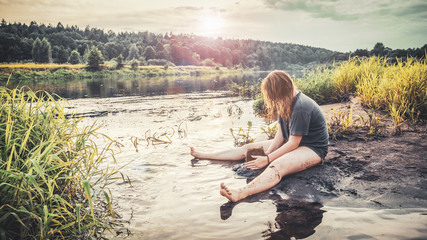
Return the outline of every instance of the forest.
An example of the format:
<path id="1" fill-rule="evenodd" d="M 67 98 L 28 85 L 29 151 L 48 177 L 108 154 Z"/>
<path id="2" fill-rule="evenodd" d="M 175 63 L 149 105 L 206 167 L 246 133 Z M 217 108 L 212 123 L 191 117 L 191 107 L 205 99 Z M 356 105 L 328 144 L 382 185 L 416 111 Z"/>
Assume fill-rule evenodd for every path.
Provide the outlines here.
<path id="1" fill-rule="evenodd" d="M 41 24 L 33 21 L 28 25 L 24 23 L 9 23 L 3 19 L 0 28 L 0 62 L 9 63 L 13 62 L 60 63 L 78 64 L 87 62 L 90 50 L 94 47 L 98 49 L 106 61 L 122 59 L 126 62 L 135 61 L 140 65 L 185 65 L 252 68 L 258 70 L 286 69 L 293 65 L 323 64 L 346 60 L 351 56 L 383 56 L 393 59 L 410 57 L 421 58 L 425 56 L 427 44 L 419 48 L 401 49 L 392 50 L 381 43 L 376 43 L 372 50 L 364 49 L 358 49 L 353 52 L 344 53 L 320 48 L 289 43 L 276 43 L 264 41 L 245 39 L 234 39 L 212 38 L 188 34 L 175 34 L 171 32 L 163 34 L 155 34 L 147 31 L 143 32 L 120 32 L 106 31 L 88 26 L 83 30 L 76 26 L 64 26 L 60 21 L 56 26 Z"/>

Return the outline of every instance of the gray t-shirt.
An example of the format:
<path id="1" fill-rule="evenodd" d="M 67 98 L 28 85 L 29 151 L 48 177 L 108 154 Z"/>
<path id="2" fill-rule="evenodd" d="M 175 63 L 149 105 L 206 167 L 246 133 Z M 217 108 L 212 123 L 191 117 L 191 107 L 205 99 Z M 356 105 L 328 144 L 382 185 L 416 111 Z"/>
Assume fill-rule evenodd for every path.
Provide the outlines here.
<path id="1" fill-rule="evenodd" d="M 302 136 L 300 146 L 306 146 L 314 151 L 323 159 L 325 158 L 328 150 L 329 140 L 328 130 L 325 117 L 318 104 L 313 100 L 299 91 L 293 102 L 293 108 L 289 124 L 286 120 L 279 118 L 279 121 L 284 138 L 289 140 L 289 134 Z"/>

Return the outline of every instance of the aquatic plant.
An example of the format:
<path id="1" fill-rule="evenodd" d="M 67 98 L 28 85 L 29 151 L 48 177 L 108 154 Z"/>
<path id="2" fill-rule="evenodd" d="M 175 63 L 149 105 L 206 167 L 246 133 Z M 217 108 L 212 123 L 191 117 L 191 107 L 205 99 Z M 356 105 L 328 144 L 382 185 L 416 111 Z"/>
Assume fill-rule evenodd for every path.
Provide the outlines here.
<path id="1" fill-rule="evenodd" d="M 64 100 L 56 100 L 49 93 L 20 89 L 11 90 L 0 86 L 0 239 L 57 239 L 100 238 L 106 230 L 111 231 L 119 224 L 115 220 L 118 215 L 112 207 L 113 197 L 110 192 L 106 191 L 108 185 L 120 179 L 118 169 L 112 168 L 103 169 L 101 166 L 107 156 L 112 156 L 114 161 L 113 141 L 106 136 L 97 132 L 98 128 L 94 125 L 86 126 L 81 126 L 80 119 L 71 118 L 67 119 L 64 114 Z M 109 142 L 105 148 L 99 148 L 93 139 L 103 137 Z"/>
<path id="2" fill-rule="evenodd" d="M 241 97 L 257 98 L 255 97 L 260 94 L 260 90 L 261 80 L 263 79 L 260 79 L 254 83 L 253 82 L 245 81 L 243 83 L 239 84 L 232 81 L 228 84 L 227 85 L 228 90 L 232 92 Z"/>
<path id="3" fill-rule="evenodd" d="M 234 132 L 233 128 L 230 128 L 230 132 L 234 139 L 234 145 L 237 146 L 242 146 L 246 144 L 251 143 L 255 141 L 255 138 L 252 138 L 250 135 L 250 131 L 252 127 L 252 122 L 250 121 L 248 121 L 246 131 L 243 127 L 239 127 L 237 133 L 237 135 L 234 134 Z"/>
<path id="4" fill-rule="evenodd" d="M 239 106 L 234 103 L 232 104 L 230 104 L 227 108 L 227 112 L 229 117 L 237 117 L 235 118 L 240 119 L 241 115 L 243 114 L 243 110 Z"/>
<path id="5" fill-rule="evenodd" d="M 275 136 L 278 130 L 278 122 L 277 122 L 272 126 L 268 125 L 267 127 L 261 127 L 262 132 L 267 135 L 268 139 L 273 139 Z"/>
<path id="6" fill-rule="evenodd" d="M 153 133 L 152 134 L 151 129 L 150 129 L 145 132 L 145 136 L 143 140 L 147 141 L 147 148 L 150 144 L 155 147 L 159 145 L 163 145 L 166 147 L 171 144 L 173 143 L 173 137 L 177 132 L 179 139 L 186 138 L 187 136 L 188 129 L 185 122 L 181 122 L 178 126 L 176 131 L 173 127 L 162 128 L 164 127 L 159 128 L 158 130 Z M 137 152 L 138 152 L 138 138 L 136 137 L 131 137 L 131 141 L 133 144 Z"/>

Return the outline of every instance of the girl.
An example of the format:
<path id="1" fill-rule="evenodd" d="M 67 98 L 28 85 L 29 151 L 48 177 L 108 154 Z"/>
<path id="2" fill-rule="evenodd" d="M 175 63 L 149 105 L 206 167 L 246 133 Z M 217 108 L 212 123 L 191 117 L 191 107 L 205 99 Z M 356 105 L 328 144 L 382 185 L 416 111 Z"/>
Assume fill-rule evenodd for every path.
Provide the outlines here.
<path id="1" fill-rule="evenodd" d="M 265 152 L 266 156 L 255 156 L 255 160 L 244 163 L 246 167 L 253 170 L 260 169 L 268 166 L 264 171 L 251 182 L 241 188 L 235 189 L 228 188 L 223 182 L 220 186 L 220 193 L 231 201 L 235 202 L 254 194 L 270 189 L 280 182 L 284 176 L 304 170 L 321 163 L 326 156 L 328 149 L 328 130 L 325 118 L 318 104 L 310 98 L 297 89 L 293 81 L 288 74 L 282 71 L 273 71 L 264 79 L 261 85 L 261 90 L 267 111 L 267 116 L 272 119 L 278 119 L 280 126 L 274 139 L 266 141 L 253 143 L 234 149 L 213 153 L 204 153 L 196 151 L 192 146 L 190 154 L 197 159 L 218 160 L 241 160 L 245 158 L 246 153 L 249 148 L 262 146 Z"/>

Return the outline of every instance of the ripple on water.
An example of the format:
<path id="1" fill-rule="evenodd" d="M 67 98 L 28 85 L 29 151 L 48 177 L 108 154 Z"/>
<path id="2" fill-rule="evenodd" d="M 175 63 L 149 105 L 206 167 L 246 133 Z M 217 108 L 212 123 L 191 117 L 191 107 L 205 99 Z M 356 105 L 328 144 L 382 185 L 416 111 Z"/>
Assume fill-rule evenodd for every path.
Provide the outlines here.
<path id="1" fill-rule="evenodd" d="M 253 125 L 251 134 L 257 135 L 264 124 L 263 120 L 254 116 L 252 108 L 252 101 L 246 101 L 236 98 L 193 98 L 178 95 L 171 97 L 113 99 L 109 101 L 82 100 L 79 106 L 79 101 L 72 101 L 76 108 L 85 111 L 113 111 L 117 113 L 95 119 L 85 119 L 89 123 L 94 120 L 100 120 L 106 127 L 101 131 L 123 145 L 123 153 L 116 156 L 119 165 L 125 165 L 121 171 L 131 179 L 133 188 L 122 184 L 112 184 L 113 201 L 119 205 L 119 212 L 125 220 L 130 220 L 130 224 L 124 226 L 129 228 L 133 234 L 125 239 L 263 239 L 263 233 L 276 223 L 275 219 L 279 214 L 273 200 L 268 194 L 225 208 L 221 207 L 228 201 L 219 194 L 219 183 L 224 182 L 232 187 L 240 186 L 246 182 L 246 178 L 238 179 L 232 168 L 233 164 L 204 161 L 191 161 L 189 146 L 194 146 L 199 150 L 212 151 L 233 147 L 233 139 L 229 133 L 230 128 L 246 127 L 248 121 L 252 121 Z M 427 215 L 422 215 L 427 209 L 408 209 L 386 210 L 337 208 L 325 206 L 322 222 L 314 229 L 315 233 L 306 239 L 361 239 L 365 238 L 384 239 L 401 239 L 427 236 Z M 156 131 L 165 126 L 177 128 L 182 121 L 187 123 L 186 138 L 181 140 L 175 135 L 172 143 L 167 148 L 147 146 L 143 139 L 147 130 Z M 239 116 L 228 116 L 227 108 L 232 103 L 242 108 L 244 113 Z M 139 138 L 138 153 L 131 140 L 132 136 Z M 287 194 L 280 194 L 285 199 Z"/>

